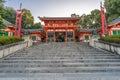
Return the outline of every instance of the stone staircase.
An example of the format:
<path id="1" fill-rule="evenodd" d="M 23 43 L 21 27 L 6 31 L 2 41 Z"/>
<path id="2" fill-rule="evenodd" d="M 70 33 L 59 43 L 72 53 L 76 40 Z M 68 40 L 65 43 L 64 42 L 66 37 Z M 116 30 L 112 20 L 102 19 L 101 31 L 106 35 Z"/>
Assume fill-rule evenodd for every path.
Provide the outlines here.
<path id="1" fill-rule="evenodd" d="M 89 44 L 85 43 L 79 43 L 70 42 L 66 43 L 39 43 L 31 47 L 17 52 L 5 58 L 0 60 L 0 80 L 6 80 L 12 78 L 11 80 L 34 80 L 32 79 L 39 80 L 120 80 L 120 56 L 114 54 L 109 52 L 93 48 L 87 45 Z"/>

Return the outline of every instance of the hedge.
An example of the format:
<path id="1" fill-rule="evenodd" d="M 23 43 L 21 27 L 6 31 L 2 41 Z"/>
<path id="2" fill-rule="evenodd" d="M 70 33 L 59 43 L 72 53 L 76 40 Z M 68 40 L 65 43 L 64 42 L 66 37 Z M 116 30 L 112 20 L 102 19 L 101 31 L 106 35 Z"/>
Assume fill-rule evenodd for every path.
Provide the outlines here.
<path id="1" fill-rule="evenodd" d="M 120 35 L 112 35 L 114 36 L 109 36 L 99 39 L 106 42 L 116 43 L 120 44 Z"/>
<path id="2" fill-rule="evenodd" d="M 1 46 L 9 44 L 16 42 L 22 41 L 24 40 L 20 38 L 20 39 L 13 37 L 3 36 L 1 37 L 0 38 L 0 46 Z"/>

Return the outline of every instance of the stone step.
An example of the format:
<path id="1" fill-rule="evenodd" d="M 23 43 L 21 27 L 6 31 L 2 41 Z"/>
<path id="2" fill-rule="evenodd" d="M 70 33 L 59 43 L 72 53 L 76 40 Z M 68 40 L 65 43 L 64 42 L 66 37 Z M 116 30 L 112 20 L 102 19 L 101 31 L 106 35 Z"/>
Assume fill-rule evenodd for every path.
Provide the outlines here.
<path id="1" fill-rule="evenodd" d="M 44 77 L 39 77 L 35 78 L 35 77 L 32 78 L 28 76 L 30 78 L 24 78 L 26 77 L 22 78 L 24 77 L 20 78 L 22 77 L 18 78 L 10 78 L 12 77 L 4 78 L 0 78 L 0 80 L 120 80 L 119 79 L 118 75 L 117 77 L 112 77 L 114 76 L 110 77 L 112 76 L 106 77 L 95 77 L 97 78 L 93 77 L 78 77 L 80 78 L 76 77 L 78 78 L 72 77 L 49 77 L 51 78 L 48 77 L 44 78 L 46 77 L 42 78 Z M 8 78 L 9 78 L 10 79 L 8 79 Z"/>
<path id="2" fill-rule="evenodd" d="M 61 57 L 73 57 L 71 56 L 76 57 L 89 56 L 101 56 L 99 57 L 103 56 L 101 57 L 105 56 L 109 56 L 114 57 L 115 56 L 120 58 L 120 56 L 115 55 L 111 54 L 70 54 L 72 55 L 64 54 L 65 55 L 57 54 L 52 55 L 50 54 L 46 54 L 48 55 L 42 54 L 37 54 L 37 56 L 35 55 L 30 54 L 32 55 L 19 55 L 13 56 L 13 55 L 8 57 L 11 57 L 9 58 L 16 57 L 14 58 L 21 57 L 45 57 L 43 56 L 48 57 L 56 56 Z"/>
<path id="3" fill-rule="evenodd" d="M 67 76 L 62 76 L 58 73 L 54 73 L 59 75 L 49 75 L 48 73 L 47 77 L 45 74 L 45 76 L 43 75 L 38 75 L 40 74 L 35 75 L 31 74 L 32 75 L 28 74 L 20 74 L 22 75 L 18 74 L 17 73 L 14 77 L 14 74 L 13 74 L 6 75 L 10 77 L 7 77 L 3 75 L 0 76 L 0 80 L 119 80 L 120 78 L 119 76 L 101 76 L 97 75 L 97 77 L 93 76 L 81 76 L 76 74 L 74 78 L 74 76 L 70 77 L 72 76 L 69 76 L 65 75 Z"/>
<path id="4" fill-rule="evenodd" d="M 5 73 L 7 74 L 3 73 L 0 73 L 0 80 L 11 80 L 10 78 L 12 78 L 12 80 L 19 80 L 23 79 L 21 80 L 29 80 L 27 79 L 32 80 L 36 80 L 38 77 L 38 80 L 55 80 L 53 79 L 58 80 L 73 80 L 71 79 L 76 80 L 119 80 L 120 73 L 118 72 L 110 72 L 112 73 L 106 72 L 101 72 L 97 73 L 99 72 L 91 73 L 87 72 L 89 73 L 34 73 L 36 74 L 28 73 L 30 74 L 22 73 Z"/>
<path id="5" fill-rule="evenodd" d="M 86 56 L 82 57 L 28 57 L 24 58 L 20 57 L 15 58 L 11 57 L 13 58 L 7 58 L 3 60 L 36 60 L 47 59 L 51 59 L 49 60 L 53 59 L 51 60 L 62 59 L 120 59 L 119 57 L 115 57 L 111 56 L 113 57 L 109 56 L 105 57 L 107 56 L 104 57 L 94 56 Z"/>
<path id="6" fill-rule="evenodd" d="M 91 50 L 92 51 L 78 51 L 74 50 L 74 51 L 69 50 L 65 51 L 64 49 L 64 52 L 72 53 L 79 53 L 84 54 L 82 53 L 86 54 L 93 53 L 94 54 L 98 54 L 102 53 L 105 54 L 109 54 L 110 52 L 99 51 L 95 51 Z M 52 50 L 44 50 L 46 49 L 42 50 L 38 49 L 39 50 L 33 50 L 31 51 L 36 53 L 40 52 L 44 52 L 51 51 L 47 53 L 49 53 L 56 52 L 60 52 L 60 48 L 58 51 L 54 49 Z M 20 54 L 18 53 L 27 54 L 32 52 L 25 50 L 27 51 L 19 51 L 16 53 Z M 56 53 L 52 53 L 54 54 Z M 62 54 L 62 53 L 61 52 L 61 54 Z M 64 54 L 64 53 L 63 52 L 63 54 Z M 66 53 L 66 54 L 67 54 L 68 53 Z"/>
<path id="7" fill-rule="evenodd" d="M 22 64 L 18 63 L 12 63 L 8 64 L 4 63 L 0 64 L 0 68 L 13 68 L 11 67 L 17 68 L 15 67 L 24 68 L 28 67 L 26 68 L 33 67 L 81 67 L 85 66 L 94 67 L 99 67 L 102 66 L 107 67 L 111 66 L 109 67 L 116 66 L 120 66 L 120 63 L 116 62 L 118 63 L 114 62 L 116 63 L 111 62 L 113 63 L 105 63 L 101 62 L 103 63 L 20 63 Z"/>
<path id="8" fill-rule="evenodd" d="M 98 52 L 95 51 L 93 52 L 93 51 L 89 51 L 88 53 L 87 51 L 63 51 L 68 53 L 65 53 L 65 54 L 64 53 L 61 53 L 61 51 L 56 51 L 54 50 L 54 51 L 50 51 L 48 50 L 48 51 L 41 51 L 39 50 L 39 51 L 37 51 L 36 50 L 31 52 L 26 52 L 24 51 L 24 52 L 17 52 L 17 54 L 14 54 L 14 55 L 20 55 L 20 54 L 23 54 L 23 55 L 29 54 L 33 52 L 33 53 L 35 53 L 35 54 L 40 54 L 40 53 L 43 54 L 43 53 L 40 52 L 46 52 L 46 53 L 44 53 L 44 54 L 48 54 L 51 53 L 52 55 L 57 54 L 56 52 L 58 52 L 58 54 L 64 54 L 65 55 L 65 54 L 73 54 L 74 55 L 74 54 L 114 54 L 109 52 L 102 52 L 102 51 Z M 48 51 L 49 51 L 49 52 Z"/>
<path id="9" fill-rule="evenodd" d="M 5 65 L 9 64 L 7 65 L 12 64 L 24 64 L 28 63 L 29 65 L 29 63 L 34 64 L 39 64 L 37 65 L 41 64 L 39 65 L 46 64 L 120 64 L 119 60 L 117 63 L 117 61 L 109 62 L 103 62 L 105 61 L 101 62 L 97 63 L 99 62 L 83 62 L 75 61 L 77 62 L 69 61 L 48 61 L 44 60 L 46 61 L 11 61 L 11 63 L 8 61 L 0 63 L 0 65 L 4 65 L 7 64 Z"/>
<path id="10" fill-rule="evenodd" d="M 15 63 L 10 63 L 6 62 L 0 63 L 0 66 L 5 65 L 27 65 L 25 64 L 34 65 L 64 65 L 62 64 L 67 65 L 96 65 L 94 64 L 99 65 L 119 65 L 120 63 L 120 62 L 98 62 L 100 63 L 96 62 L 78 62 L 64 61 L 30 61 L 32 62 L 28 61 L 21 61 L 21 63 L 13 62 Z"/>
<path id="11" fill-rule="evenodd" d="M 3 68 L 5 69 L 1 68 L 0 69 L 0 73 L 75 73 L 80 72 L 85 73 L 90 72 L 94 73 L 95 72 L 120 72 L 120 67 L 48 67 L 50 68 L 46 67 L 35 68 L 37 67 L 33 68 Z"/>
<path id="12" fill-rule="evenodd" d="M 69 52 L 65 54 L 69 54 L 69 53 L 72 53 L 75 54 L 75 53 L 80 53 L 80 54 L 89 54 L 90 53 L 90 54 L 109 54 L 110 52 L 103 52 L 103 51 L 98 51 L 98 52 L 97 51 L 71 51 L 69 50 L 69 51 L 64 51 L 64 52 Z M 50 50 L 41 50 L 39 49 L 39 50 L 32 50 L 32 52 L 39 53 L 39 52 L 47 52 L 47 53 L 56 54 L 56 53 L 52 53 L 52 52 L 60 52 L 60 50 L 58 51 L 57 50 L 52 50 L 50 51 Z M 30 51 L 27 51 L 27 50 L 26 51 L 18 51 L 18 52 L 16 52 L 17 54 L 14 54 L 14 55 L 20 54 L 20 53 L 22 54 L 25 55 L 31 53 Z M 64 53 L 61 53 L 61 54 L 64 54 Z M 48 52 L 49 51 L 49 52 Z M 46 54 L 46 53 L 45 53 Z"/>
<path id="13" fill-rule="evenodd" d="M 71 56 L 75 57 L 88 56 L 98 56 L 102 57 L 107 56 L 105 57 L 109 56 L 114 57 L 119 57 L 120 59 L 120 56 L 111 54 L 65 54 L 67 55 L 63 54 L 65 55 L 61 54 L 56 54 L 52 55 L 46 54 L 30 54 L 26 55 L 13 55 L 7 57 L 9 58 L 10 57 L 45 57 L 43 56 L 48 57 L 56 56 L 61 57 L 73 57 Z M 37 55 L 38 56 L 36 56 L 36 55 Z"/>
<path id="14" fill-rule="evenodd" d="M 3 77 L 18 77 L 21 79 L 22 79 L 21 77 L 37 77 L 41 80 L 66 80 L 62 78 L 64 77 L 68 80 L 73 80 L 71 79 L 77 80 L 75 79 L 82 80 L 89 80 L 89 79 L 93 80 L 93 78 L 100 77 L 99 79 L 94 79 L 97 80 L 102 80 L 103 75 L 106 79 L 111 80 L 115 80 L 114 77 L 119 77 L 115 79 L 120 79 L 120 74 L 120 56 L 113 54 L 109 52 L 96 49 L 95 49 L 91 47 L 86 44 L 78 43 L 52 43 L 48 44 L 44 43 L 46 44 L 38 44 L 29 48 L 17 52 L 7 57 L 0 60 L 0 78 Z M 112 75 L 114 78 L 112 78 L 108 79 L 108 77 L 111 77 Z M 92 78 L 86 78 L 88 77 L 92 77 Z M 51 74 L 55 73 L 54 74 L 54 75 Z M 69 77 L 71 78 L 68 78 Z M 80 78 L 81 77 L 83 78 Z M 46 79 L 43 79 L 44 78 Z"/>
<path id="15" fill-rule="evenodd" d="M 77 62 L 120 62 L 120 59 L 49 59 L 41 60 L 37 60 L 33 59 L 35 60 L 0 60 L 0 64 L 3 63 L 39 63 L 44 62 L 42 63 L 46 62 L 50 63 L 48 62 L 53 63 L 66 62 L 74 62 L 72 63 Z"/>
<path id="16" fill-rule="evenodd" d="M 65 57 L 66 58 L 73 57 L 77 58 L 82 57 L 95 57 L 99 58 L 103 57 L 104 58 L 108 57 L 109 59 L 109 57 L 112 58 L 113 57 L 114 58 L 115 57 L 120 59 L 120 56 L 112 55 L 62 55 L 58 54 L 60 55 L 36 55 L 38 56 L 32 55 L 23 56 L 17 57 L 19 56 L 13 56 L 7 57 L 4 59 L 9 58 L 26 58 L 24 57 L 31 58 L 40 58 L 44 57 L 48 58 L 55 57 Z"/>

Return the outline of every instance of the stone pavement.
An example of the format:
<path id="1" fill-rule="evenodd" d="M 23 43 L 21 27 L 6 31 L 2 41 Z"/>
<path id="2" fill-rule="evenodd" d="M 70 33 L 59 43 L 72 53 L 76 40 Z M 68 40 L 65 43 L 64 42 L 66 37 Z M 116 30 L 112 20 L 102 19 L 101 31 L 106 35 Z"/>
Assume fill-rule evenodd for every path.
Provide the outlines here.
<path id="1" fill-rule="evenodd" d="M 31 47 L 17 52 L 5 58 L 0 60 L 0 80 L 120 80 L 120 56 L 114 54 L 109 52 L 97 49 L 91 47 L 86 43 L 81 43 L 67 42 L 69 43 L 64 42 L 62 43 L 39 43 Z"/>

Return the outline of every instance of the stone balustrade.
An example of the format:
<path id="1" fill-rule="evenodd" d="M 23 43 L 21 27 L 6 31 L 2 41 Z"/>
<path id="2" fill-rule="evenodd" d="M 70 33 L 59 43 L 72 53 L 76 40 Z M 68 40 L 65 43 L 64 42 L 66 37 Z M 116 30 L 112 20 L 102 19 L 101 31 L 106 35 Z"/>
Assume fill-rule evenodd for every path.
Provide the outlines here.
<path id="1" fill-rule="evenodd" d="M 94 40 L 90 40 L 90 45 L 93 47 L 102 49 L 112 52 L 116 54 L 119 54 L 120 56 L 120 44 L 118 44 L 107 42 L 101 41 L 97 41 L 93 39 Z"/>
<path id="2" fill-rule="evenodd" d="M 32 46 L 32 41 L 26 41 L 24 42 L 19 42 L 7 45 L 3 46 L 0 47 L 0 58 L 2 58 L 11 54 L 17 51 L 25 48 L 28 47 Z"/>

